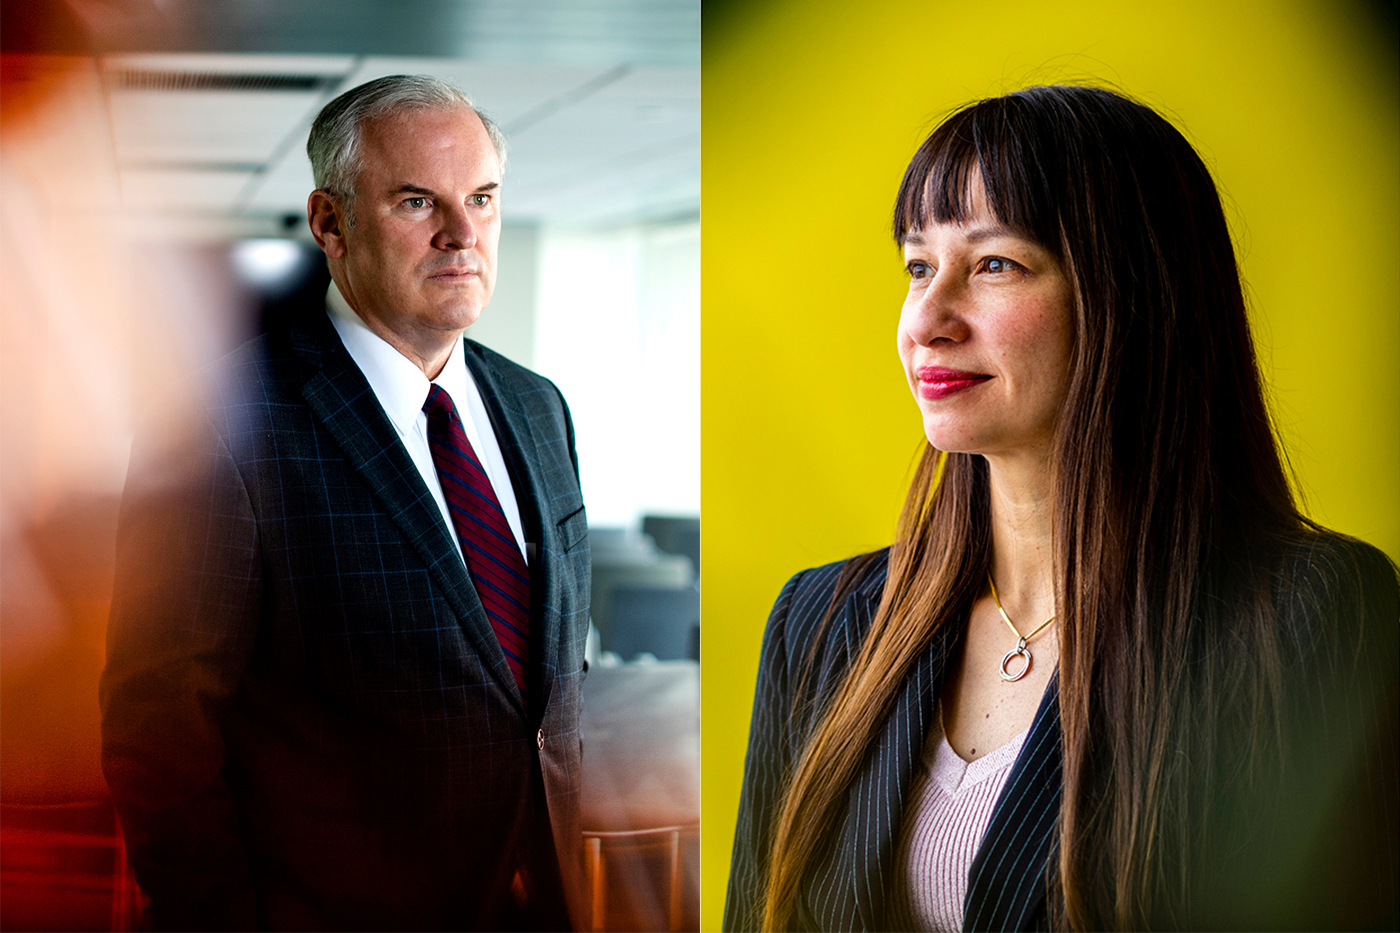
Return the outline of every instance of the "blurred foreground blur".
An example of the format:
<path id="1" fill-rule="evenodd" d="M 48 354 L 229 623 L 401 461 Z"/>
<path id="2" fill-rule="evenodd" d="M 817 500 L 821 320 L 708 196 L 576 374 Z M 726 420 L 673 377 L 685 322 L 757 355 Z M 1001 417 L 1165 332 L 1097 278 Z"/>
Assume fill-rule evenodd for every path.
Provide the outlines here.
<path id="1" fill-rule="evenodd" d="M 519 19 L 519 5 L 485 0 L 424 6 L 415 20 L 377 2 L 206 5 L 175 0 L 30 0 L 4 4 L 0 74 L 0 930 L 133 929 L 140 907 L 101 773 L 98 688 L 111 595 L 117 518 L 132 438 L 140 430 L 174 445 L 205 396 L 198 374 L 229 350 L 324 296 L 329 276 L 299 212 L 312 183 L 301 150 L 311 115 L 337 92 L 369 78 L 402 71 L 435 73 L 465 85 L 511 133 L 508 221 L 501 236 L 502 281 L 486 317 L 468 335 L 555 379 L 573 405 L 588 508 L 596 527 L 594 672 L 585 687 L 585 838 L 595 929 L 698 929 L 698 868 L 698 3 L 597 3 L 592 20 L 561 17 L 548 0 L 530 0 L 538 27 Z"/>
<path id="2" fill-rule="evenodd" d="M 6 53 L 0 77 L 0 382 L 0 816 L 4 885 L 0 923 L 6 929 L 97 929 L 128 922 L 121 912 L 131 896 L 100 765 L 97 689 L 112 582 L 117 511 L 133 432 L 139 418 L 156 430 L 173 427 L 200 399 L 197 366 L 233 346 L 252 326 L 250 297 L 233 288 L 219 251 L 166 244 L 133 236 L 122 202 L 96 61 L 93 57 Z"/>

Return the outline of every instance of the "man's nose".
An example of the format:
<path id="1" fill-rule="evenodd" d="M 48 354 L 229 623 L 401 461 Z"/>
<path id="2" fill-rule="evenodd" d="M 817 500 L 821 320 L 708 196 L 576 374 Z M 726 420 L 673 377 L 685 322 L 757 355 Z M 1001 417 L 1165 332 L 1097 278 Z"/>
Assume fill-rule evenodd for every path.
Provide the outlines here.
<path id="1" fill-rule="evenodd" d="M 442 250 L 464 250 L 473 248 L 477 241 L 476 223 L 465 206 L 446 206 L 442 209 L 441 224 L 433 239 L 433 246 Z"/>

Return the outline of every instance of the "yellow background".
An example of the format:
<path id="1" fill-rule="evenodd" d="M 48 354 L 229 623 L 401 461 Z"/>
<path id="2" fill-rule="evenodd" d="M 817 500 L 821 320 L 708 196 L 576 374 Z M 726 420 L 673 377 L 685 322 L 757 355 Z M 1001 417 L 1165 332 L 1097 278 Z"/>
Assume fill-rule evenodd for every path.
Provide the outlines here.
<path id="1" fill-rule="evenodd" d="M 1400 556 L 1400 135 L 1394 50 L 1361 8 L 1327 2 L 1185 0 L 1175 3 L 851 3 L 846 0 L 783 0 L 705 8 L 703 59 L 703 778 L 702 929 L 720 926 L 760 637 L 771 601 L 792 572 L 887 544 L 922 430 L 895 355 L 894 330 L 905 286 L 889 231 L 891 204 L 905 164 L 937 118 L 962 103 L 1034 83 L 1081 80 L 1112 83 L 1164 113 L 1191 139 L 1217 176 L 1235 236 L 1273 405 L 1312 517 Z"/>

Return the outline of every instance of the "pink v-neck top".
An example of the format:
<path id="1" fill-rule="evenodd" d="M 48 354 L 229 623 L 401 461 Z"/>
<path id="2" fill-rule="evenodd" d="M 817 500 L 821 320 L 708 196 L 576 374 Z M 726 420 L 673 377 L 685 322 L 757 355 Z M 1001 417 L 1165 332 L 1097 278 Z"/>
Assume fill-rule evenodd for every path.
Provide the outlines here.
<path id="1" fill-rule="evenodd" d="M 915 931 L 961 931 L 964 917 L 964 903 L 972 861 L 989 824 L 996 801 L 1026 737 L 1026 731 L 999 748 L 970 763 L 961 759 L 948 743 L 941 727 L 941 709 L 934 730 L 925 741 L 921 774 L 906 806 L 897 855 L 895 885 L 891 906 L 892 929 Z"/>

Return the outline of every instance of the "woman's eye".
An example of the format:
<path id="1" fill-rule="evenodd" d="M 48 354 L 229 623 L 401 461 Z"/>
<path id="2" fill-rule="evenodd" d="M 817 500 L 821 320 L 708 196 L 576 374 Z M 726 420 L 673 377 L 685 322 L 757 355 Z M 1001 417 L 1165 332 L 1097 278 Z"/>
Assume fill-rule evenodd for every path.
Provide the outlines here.
<path id="1" fill-rule="evenodd" d="M 404 200 L 404 205 L 412 210 L 419 210 L 425 207 L 427 203 L 426 198 L 422 197 L 412 197 Z"/>
<path id="2" fill-rule="evenodd" d="M 1012 271 L 1017 265 L 1010 260 L 1000 257 L 989 257 L 983 260 L 984 267 L 988 273 L 999 274 Z"/>
<path id="3" fill-rule="evenodd" d="M 928 264 L 921 261 L 915 260 L 906 264 L 906 271 L 911 279 L 921 279 L 927 277 L 930 272 Z"/>

